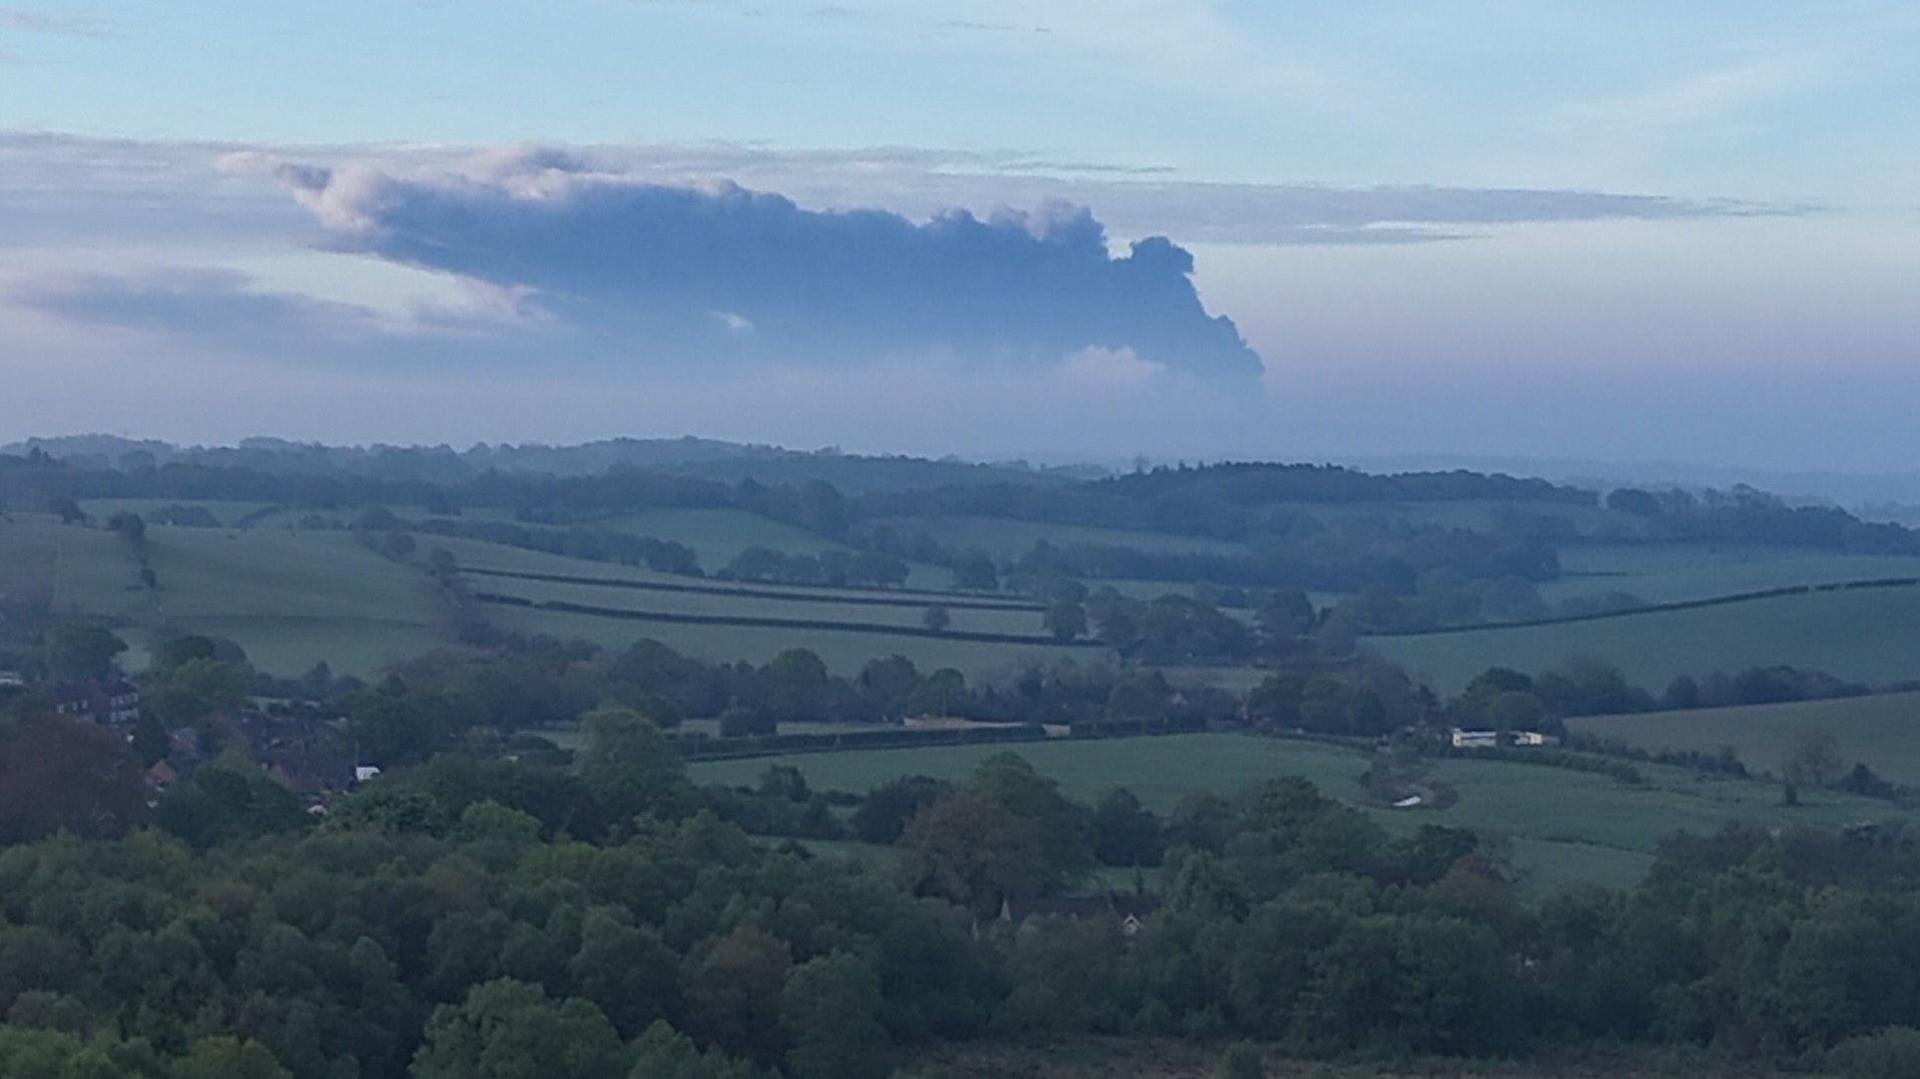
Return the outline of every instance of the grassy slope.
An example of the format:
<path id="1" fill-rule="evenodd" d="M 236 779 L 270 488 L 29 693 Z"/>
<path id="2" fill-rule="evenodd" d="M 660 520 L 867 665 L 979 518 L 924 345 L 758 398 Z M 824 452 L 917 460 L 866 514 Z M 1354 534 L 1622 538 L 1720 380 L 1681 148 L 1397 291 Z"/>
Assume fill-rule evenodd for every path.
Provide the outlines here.
<path id="1" fill-rule="evenodd" d="M 297 675 L 324 659 L 339 673 L 373 674 L 386 664 L 441 644 L 425 579 L 418 571 L 387 561 L 342 533 L 303 533 L 148 526 L 148 553 L 159 583 L 157 591 L 140 587 L 133 548 L 125 539 L 101 529 L 61 525 L 47 518 L 17 515 L 0 528 L 0 590 L 36 588 L 51 595 L 55 614 L 83 613 L 112 619 L 136 648 L 128 662 L 137 667 L 154 630 L 169 626 L 227 636 L 240 643 L 259 668 L 276 674 Z"/>
<path id="2" fill-rule="evenodd" d="M 1898 682 L 1920 674 L 1920 587 L 1803 594 L 1700 609 L 1652 612 L 1584 622 L 1529 627 L 1473 629 L 1413 637 L 1367 638 L 1366 644 L 1429 680 L 1443 693 L 1457 692 L 1476 674 L 1495 664 L 1531 671 L 1545 670 L 1573 655 L 1591 655 L 1618 665 L 1631 682 L 1657 692 L 1679 673 L 1734 672 L 1757 665 L 1787 664 L 1824 670 L 1844 678 L 1872 683 Z"/>
<path id="3" fill-rule="evenodd" d="M 102 522 L 115 513 L 127 512 L 149 517 L 159 509 L 175 506 L 194 506 L 204 508 L 222 525 L 230 525 L 244 517 L 267 508 L 269 503 L 207 500 L 158 499 L 88 499 L 80 503 L 86 512 Z"/>
<path id="4" fill-rule="evenodd" d="M 1057 546 L 1088 545 L 1117 546 L 1145 551 L 1214 554 L 1230 556 L 1247 554 L 1244 545 L 1225 541 L 1169 534 L 975 516 L 890 518 L 875 522 L 893 528 L 906 536 L 924 531 L 943 544 L 961 549 L 978 548 L 1004 559 L 1022 555 L 1043 539 Z"/>
<path id="5" fill-rule="evenodd" d="M 578 614 L 488 606 L 488 618 L 506 630 L 583 639 L 618 649 L 644 637 L 659 640 L 690 655 L 713 660 L 747 659 L 762 663 L 787 648 L 813 648 L 835 671 L 852 675 L 869 659 L 897 653 L 928 669 L 952 665 L 973 679 L 1010 672 L 1029 660 L 1096 659 L 1102 654 L 1090 649 L 979 643 L 861 632 L 648 623 Z M 468 579 L 475 590 L 539 599 L 563 599 L 613 608 L 918 625 L 925 609 L 852 603 L 773 602 L 699 594 L 682 594 L 474 575 Z M 703 583 L 727 588 L 727 582 L 699 582 L 631 567 L 587 561 L 469 540 L 421 536 L 422 550 L 443 545 L 465 566 L 671 584 Z M 1029 611 L 979 611 L 955 609 L 951 613 L 954 629 L 1038 634 L 1039 615 Z M 833 596 L 855 599 L 901 599 L 900 593 L 742 584 L 738 587 L 781 591 L 802 597 Z"/>
<path id="6" fill-rule="evenodd" d="M 693 549 L 709 573 L 722 567 L 749 546 L 761 546 L 792 554 L 816 554 L 824 550 L 845 549 L 842 545 L 808 531 L 737 509 L 651 508 L 591 522 L 589 526 L 598 530 L 625 532 L 679 542 Z"/>
<path id="7" fill-rule="evenodd" d="M 758 617 L 798 620 L 874 623 L 913 628 L 922 627 L 926 607 L 869 604 L 837 601 L 776 601 L 748 596 L 646 591 L 584 584 L 476 576 L 470 576 L 469 585 L 476 590 L 539 601 L 550 601 L 641 611 L 727 617 Z M 953 608 L 950 612 L 951 629 L 958 631 L 1020 635 L 1043 634 L 1042 615 L 1030 611 Z"/>
<path id="8" fill-rule="evenodd" d="M 1896 811 L 1882 803 L 1829 795 L 1792 811 L 1779 806 L 1772 786 L 1755 782 L 1702 781 L 1679 769 L 1644 768 L 1650 786 L 1631 788 L 1606 777 L 1531 765 L 1467 760 L 1436 761 L 1432 776 L 1456 786 L 1460 801 L 1446 810 L 1411 812 L 1366 808 L 1389 829 L 1408 830 L 1427 823 L 1470 827 L 1485 835 L 1510 839 L 1515 863 L 1528 873 L 1528 887 L 1538 892 L 1581 880 L 1613 885 L 1629 884 L 1643 871 L 1659 838 L 1675 830 L 1708 833 L 1733 820 L 1827 824 L 1885 817 Z M 1304 775 L 1331 796 L 1358 802 L 1358 778 L 1368 763 L 1358 751 L 1324 744 L 1233 735 L 1184 735 L 1133 740 L 1035 743 L 1010 747 L 1060 782 L 1067 793 L 1088 801 L 1112 786 L 1127 786 L 1157 811 L 1166 812 L 1189 790 L 1232 792 L 1256 780 L 1283 775 Z M 782 761 L 800 767 L 815 788 L 862 792 L 891 777 L 916 773 L 960 779 L 982 758 L 1006 747 L 956 746 L 796 755 Z M 772 762 L 758 759 L 694 764 L 694 777 L 703 782 L 750 783 Z"/>
<path id="9" fill-rule="evenodd" d="M 616 650 L 644 638 L 656 639 L 688 655 L 715 661 L 744 660 L 765 663 L 783 650 L 802 647 L 814 650 L 835 673 L 852 676 L 870 659 L 898 653 L 914 661 L 923 671 L 952 666 L 975 680 L 1014 673 L 1027 661 L 1050 664 L 1066 657 L 1089 663 L 1105 654 L 1095 649 L 999 644 L 858 632 L 826 632 L 772 628 L 646 623 L 571 613 L 488 606 L 485 611 L 494 624 L 509 631 L 547 634 L 565 639 L 582 639 Z"/>
<path id="10" fill-rule="evenodd" d="M 160 626 L 173 625 L 234 638 L 264 670 L 298 675 L 323 658 L 339 673 L 371 674 L 394 661 L 443 645 L 421 572 L 381 558 L 341 531 L 296 531 L 283 525 L 239 531 L 150 526 L 148 536 L 160 590 L 153 594 L 138 585 L 138 565 L 128 542 L 101 529 L 62 525 L 41 515 L 15 515 L 0 525 L 0 592 L 53 603 L 56 612 L 104 615 L 121 623 L 138 651 Z M 813 647 L 838 670 L 852 674 L 870 658 L 900 652 L 928 669 L 953 665 L 975 678 L 1011 671 L 1027 659 L 1098 658 L 1091 649 L 988 644 L 865 633 L 655 624 L 490 606 L 487 613 L 506 629 L 583 638 L 618 648 L 646 635 L 707 659 L 765 661 L 788 647 Z M 753 599 L 630 590 L 499 578 L 473 578 L 476 589 L 634 609 L 919 625 L 924 608 Z M 682 584 L 688 579 L 461 539 L 421 536 L 421 551 L 444 545 L 466 564 L 505 569 Z M 952 611 L 955 629 L 1037 635 L 1040 616 L 1030 611 Z M 897 593 L 742 585 L 808 597 L 903 598 Z"/>
<path id="11" fill-rule="evenodd" d="M 1920 576 L 1920 558 L 1837 554 L 1763 546 L 1689 546 L 1664 544 L 1572 546 L 1561 551 L 1562 569 L 1572 575 L 1540 587 L 1549 600 L 1614 591 L 1629 592 L 1650 603 L 1666 603 L 1806 584 L 1821 584 L 1870 579 Z"/>
<path id="12" fill-rule="evenodd" d="M 694 550 L 703 568 L 710 573 L 721 570 L 748 547 L 759 546 L 790 554 L 817 554 L 832 550 L 849 551 L 853 548 L 812 532 L 742 510 L 718 508 L 667 508 L 646 509 L 584 522 L 582 526 L 597 531 L 637 535 L 678 542 Z M 912 562 L 906 586 L 921 589 L 944 589 L 950 584 L 951 573 L 940 567 Z"/>
<path id="13" fill-rule="evenodd" d="M 148 593 L 140 583 L 132 546 L 125 539 L 102 528 L 61 524 L 50 516 L 15 514 L 0 517 L 0 593 L 28 602 L 46 605 L 56 616 L 87 615 L 123 617 L 141 607 Z"/>
<path id="14" fill-rule="evenodd" d="M 1507 531 L 1500 521 L 1507 516 L 1551 518 L 1570 526 L 1574 534 L 1591 539 L 1630 539 L 1645 533 L 1645 523 L 1636 517 L 1599 507 L 1548 503 L 1512 503 L 1483 500 L 1463 500 L 1438 502 L 1374 503 L 1281 503 L 1276 507 L 1318 519 L 1329 524 L 1348 518 L 1389 518 L 1419 521 L 1443 527 L 1489 533 Z"/>
<path id="15" fill-rule="evenodd" d="M 883 590 L 797 586 L 689 578 L 654 572 L 643 568 L 588 560 L 469 539 L 419 533 L 416 538 L 423 553 L 439 546 L 453 554 L 462 566 L 518 572 L 717 588 L 734 588 L 758 591 L 783 591 L 804 597 L 837 596 L 851 598 L 914 599 L 928 604 L 942 602 L 942 596 L 920 596 L 915 593 Z M 1006 595 L 967 596 L 969 602 L 998 602 L 1017 607 L 1031 602 Z M 944 589 L 948 583 L 944 580 L 935 583 L 936 589 Z M 636 591 L 627 594 L 637 596 L 650 594 Z"/>
<path id="16" fill-rule="evenodd" d="M 1722 746 L 1731 746 L 1748 767 L 1775 770 L 1806 732 L 1828 732 L 1836 739 L 1843 763 L 1864 762 L 1883 777 L 1906 784 L 1920 784 L 1920 692 L 1845 699 L 1569 720 L 1570 728 L 1652 750 L 1669 749 L 1715 752 Z"/>
<path id="17" fill-rule="evenodd" d="M 158 614 L 167 621 L 232 637 L 243 645 L 257 666 L 277 674 L 298 674 L 323 658 L 339 673 L 371 674 L 393 661 L 429 650 L 442 644 L 427 582 L 418 571 L 382 558 L 344 533 L 240 532 L 178 528 L 150 528 L 153 564 L 160 582 Z"/>

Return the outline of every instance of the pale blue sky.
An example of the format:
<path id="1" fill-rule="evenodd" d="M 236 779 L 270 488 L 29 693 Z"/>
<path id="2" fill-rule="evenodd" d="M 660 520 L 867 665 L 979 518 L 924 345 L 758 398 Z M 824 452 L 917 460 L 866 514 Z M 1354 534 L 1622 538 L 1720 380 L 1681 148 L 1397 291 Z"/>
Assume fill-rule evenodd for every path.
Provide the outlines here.
<path id="1" fill-rule="evenodd" d="M 271 142 L 636 143 L 732 140 L 790 148 L 904 146 L 1017 151 L 1070 162 L 1171 167 L 1193 179 L 1607 188 L 1757 198 L 1912 203 L 1902 188 L 1920 157 L 1914 102 L 1920 99 L 1920 8 L 1904 3 L 1701 2 L 1300 4 L 1018 0 L 857 0 L 842 4 L 677 0 L 276 2 L 226 2 L 0 6 L 0 38 L 10 59 L 4 104 L 7 127 L 105 135 Z"/>
<path id="2" fill-rule="evenodd" d="M 98 429 L 217 439 L 257 432 L 354 439 L 506 439 L 697 433 L 921 451 L 1248 454 L 1473 452 L 1899 469 L 1920 455 L 1903 416 L 1920 411 L 1920 191 L 1920 8 L 1910 3 L 1311 4 L 1022 0 L 589 0 L 585 2 L 77 3 L 0 3 L 0 373 L 16 390 L 0 403 L 0 436 Z M 945 208 L 1034 210 L 1050 198 L 1090 207 L 1118 260 L 1131 240 L 1162 233 L 1192 252 L 1204 312 L 1229 317 L 1267 369 L 1258 394 L 1161 386 L 1146 340 L 1177 351 L 1177 333 L 1111 320 L 1133 301 L 1086 299 L 1086 339 L 1142 351 L 1093 369 L 1077 352 L 1045 370 L 974 364 L 951 333 L 919 343 L 905 327 L 841 370 L 715 368 L 678 326 L 672 351 L 622 321 L 615 364 L 606 313 L 653 271 L 620 265 L 586 307 L 557 304 L 582 255 L 552 235 L 475 275 L 471 263 L 417 254 L 474 240 L 442 231 L 399 246 L 352 231 L 415 227 L 381 211 L 351 227 L 298 203 L 275 162 L 336 169 L 355 163 L 414 199 L 482 198 L 463 214 L 534 194 L 467 159 L 503 145 L 566 147 L 598 187 L 546 175 L 538 199 L 622 197 L 632 183 L 735 181 L 817 210 L 874 207 L 920 221 Z M 900 404 L 882 419 L 840 404 L 881 363 Z M 545 336 L 529 319 L 596 336 L 601 363 L 566 363 L 580 339 Z M 1050 408 L 1006 404 L 1066 393 L 1090 402 L 1079 429 Z M 800 304 L 791 281 L 742 300 L 790 313 Z M 831 347 L 848 325 L 813 321 L 803 351 Z M 1019 348 L 1056 348 L 1056 338 L 993 322 Z M 206 408 L 203 389 L 242 390 L 246 410 Z M 335 414 L 298 404 L 316 393 L 351 403 Z M 456 383 L 463 409 L 419 407 Z M 451 352 L 492 356 L 481 372 L 453 367 Z M 470 344 L 420 346 L 423 326 Z M 740 333 L 735 311 L 692 312 Z M 1039 304 L 1054 283 L 1021 285 Z M 789 345 L 759 326 L 769 354 Z"/>

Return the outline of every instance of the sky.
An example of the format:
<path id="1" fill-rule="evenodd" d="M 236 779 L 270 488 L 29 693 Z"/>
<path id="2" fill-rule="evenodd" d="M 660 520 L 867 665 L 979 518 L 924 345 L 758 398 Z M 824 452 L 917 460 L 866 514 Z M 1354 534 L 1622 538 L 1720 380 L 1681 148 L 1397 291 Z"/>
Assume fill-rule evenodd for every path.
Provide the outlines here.
<path id="1" fill-rule="evenodd" d="M 256 434 L 350 442 L 572 441 L 685 434 L 854 450 L 1068 459 L 1447 455 L 1690 462 L 1782 470 L 1914 471 L 1920 451 L 1920 9 L 1910 3 L 1292 4 L 1150 0 L 814 0 L 407 0 L 192 4 L 78 0 L 0 7 L 0 437 L 94 432 L 220 443 Z"/>

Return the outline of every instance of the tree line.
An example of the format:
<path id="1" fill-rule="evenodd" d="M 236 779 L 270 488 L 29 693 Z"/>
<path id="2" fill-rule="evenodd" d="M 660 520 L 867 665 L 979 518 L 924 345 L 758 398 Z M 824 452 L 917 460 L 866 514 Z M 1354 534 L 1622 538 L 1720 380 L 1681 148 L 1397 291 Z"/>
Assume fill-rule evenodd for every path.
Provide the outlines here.
<path id="1" fill-rule="evenodd" d="M 1240 792 L 1189 795 L 1162 821 L 1122 794 L 1079 807 L 1014 754 L 990 758 L 960 784 L 905 780 L 870 794 L 862 834 L 896 833 L 897 865 L 877 868 L 759 845 L 714 815 L 655 725 L 625 709 L 593 711 L 579 760 L 566 767 L 448 753 L 368 785 L 320 819 L 261 808 L 240 763 L 207 765 L 231 801 L 206 835 L 147 828 L 19 840 L 0 852 L 0 1069 L 10 1075 L 164 1079 L 241 1076 L 583 1077 L 885 1077 L 930 1041 L 1142 1034 L 1210 1040 L 1247 1038 L 1293 1055 L 1555 1056 L 1582 1045 L 1700 1046 L 1729 1061 L 1824 1066 L 1864 1076 L 1914 1068 L 1920 1004 L 1920 858 L 1896 825 L 1829 833 L 1742 831 L 1666 841 L 1646 882 L 1626 892 L 1572 891 L 1528 904 L 1473 833 L 1431 826 L 1398 837 L 1297 779 L 1266 780 Z M 1007 899 L 1074 887 L 1095 860 L 1151 864 L 1157 905 L 1137 936 L 1109 918 L 1001 920 Z M 796 798 L 790 775 L 762 780 L 771 797 Z"/>

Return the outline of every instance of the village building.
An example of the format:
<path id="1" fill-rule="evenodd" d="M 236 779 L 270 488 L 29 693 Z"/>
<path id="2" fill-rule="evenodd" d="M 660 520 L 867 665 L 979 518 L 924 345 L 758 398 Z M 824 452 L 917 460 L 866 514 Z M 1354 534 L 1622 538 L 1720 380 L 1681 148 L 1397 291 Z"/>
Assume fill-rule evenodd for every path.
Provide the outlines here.
<path id="1" fill-rule="evenodd" d="M 129 726 L 138 720 L 140 712 L 140 691 L 135 685 L 122 679 L 61 684 L 53 690 L 54 709 L 57 714 L 77 719 L 88 719 L 102 726 Z"/>
<path id="2" fill-rule="evenodd" d="M 1455 748 L 1496 748 L 1504 744 L 1519 747 L 1539 747 L 1556 744 L 1559 739 L 1538 731 L 1506 731 L 1503 742 L 1502 732 L 1495 730 L 1470 730 L 1456 727 L 1450 730 L 1450 743 Z"/>
<path id="3" fill-rule="evenodd" d="M 1127 939 L 1142 933 L 1160 906 L 1159 899 L 1144 895 L 1120 895 L 1111 892 L 1103 896 L 1010 898 L 1003 900 L 999 918 L 1001 922 L 1019 928 L 1036 919 L 1055 918 L 1071 921 L 1112 920 Z"/>

